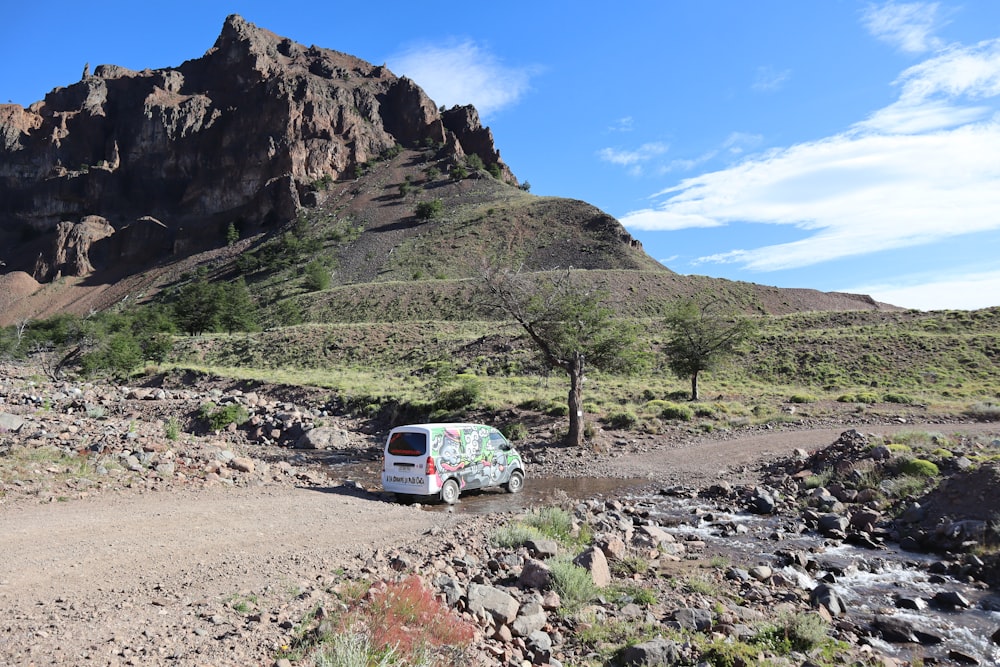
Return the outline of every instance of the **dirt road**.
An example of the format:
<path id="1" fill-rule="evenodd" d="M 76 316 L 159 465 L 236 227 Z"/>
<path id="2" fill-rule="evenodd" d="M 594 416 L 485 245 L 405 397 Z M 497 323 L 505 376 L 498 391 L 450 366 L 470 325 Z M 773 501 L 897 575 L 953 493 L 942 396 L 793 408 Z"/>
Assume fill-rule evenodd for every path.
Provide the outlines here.
<path id="1" fill-rule="evenodd" d="M 440 548 L 448 527 L 462 515 L 391 504 L 349 487 L 320 489 L 264 486 L 126 495 L 104 494 L 63 503 L 0 505 L 0 665 L 202 665 L 268 664 L 278 649 L 294 637 L 294 625 L 308 609 L 312 593 L 335 584 L 340 570 L 362 571 L 377 549 L 388 550 L 400 544 L 426 544 L 428 550 Z M 723 439 L 705 437 L 650 452 L 608 459 L 605 464 L 621 475 L 641 476 L 660 483 L 700 484 L 718 479 L 726 471 L 762 460 L 789 454 L 795 448 L 813 449 L 833 443 L 846 427 L 764 432 Z M 952 433 L 997 434 L 996 424 L 863 426 L 866 433 L 921 429 Z"/>

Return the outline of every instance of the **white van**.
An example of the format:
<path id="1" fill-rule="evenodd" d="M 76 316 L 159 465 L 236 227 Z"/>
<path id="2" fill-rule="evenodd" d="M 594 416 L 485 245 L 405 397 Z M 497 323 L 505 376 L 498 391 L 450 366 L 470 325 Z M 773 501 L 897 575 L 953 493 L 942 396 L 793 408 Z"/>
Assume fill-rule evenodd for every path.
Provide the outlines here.
<path id="1" fill-rule="evenodd" d="M 401 497 L 421 496 L 438 498 L 445 503 L 454 504 L 463 491 L 502 485 L 509 493 L 517 493 L 523 488 L 524 466 L 521 456 L 498 430 L 486 425 L 462 423 L 431 423 L 396 427 L 390 431 L 385 445 L 382 484 L 384 489 Z"/>

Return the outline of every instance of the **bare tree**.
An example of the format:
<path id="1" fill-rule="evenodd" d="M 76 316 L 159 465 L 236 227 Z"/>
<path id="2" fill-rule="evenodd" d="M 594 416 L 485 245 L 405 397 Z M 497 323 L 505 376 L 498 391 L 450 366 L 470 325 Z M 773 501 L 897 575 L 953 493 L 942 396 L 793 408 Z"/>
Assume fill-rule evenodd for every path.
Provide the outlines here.
<path id="1" fill-rule="evenodd" d="M 628 371 L 638 366 L 644 357 L 637 347 L 634 327 L 616 317 L 609 307 L 605 307 L 606 294 L 582 285 L 583 281 L 574 281 L 574 271 L 535 273 L 491 266 L 482 271 L 482 281 L 489 307 L 506 315 L 516 321 L 550 367 L 562 369 L 571 381 L 568 397 L 569 427 L 566 442 L 570 445 L 582 445 L 584 437 L 584 419 L 582 391 L 586 367 L 611 371 Z"/>
<path id="2" fill-rule="evenodd" d="M 15 331 L 17 343 L 18 348 L 20 348 L 22 342 L 30 320 L 28 317 L 18 320 L 15 324 Z"/>

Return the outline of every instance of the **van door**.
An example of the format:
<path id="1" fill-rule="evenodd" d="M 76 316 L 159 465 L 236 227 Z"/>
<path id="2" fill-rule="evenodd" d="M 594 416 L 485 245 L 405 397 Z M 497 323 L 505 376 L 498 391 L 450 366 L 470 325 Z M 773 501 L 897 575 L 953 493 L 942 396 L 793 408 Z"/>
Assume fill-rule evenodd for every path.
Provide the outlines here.
<path id="1" fill-rule="evenodd" d="M 479 427 L 471 426 L 462 426 L 461 430 L 463 458 L 463 467 L 459 474 L 462 480 L 462 488 L 472 489 L 481 488 L 484 484 L 482 478 L 482 462 L 483 440 L 479 431 Z"/>

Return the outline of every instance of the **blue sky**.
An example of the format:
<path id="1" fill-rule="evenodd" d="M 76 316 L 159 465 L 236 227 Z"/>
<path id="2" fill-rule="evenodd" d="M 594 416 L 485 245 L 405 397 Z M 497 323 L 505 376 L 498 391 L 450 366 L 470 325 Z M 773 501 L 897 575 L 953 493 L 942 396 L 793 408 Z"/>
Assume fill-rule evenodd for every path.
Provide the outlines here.
<path id="1" fill-rule="evenodd" d="M 347 52 L 416 80 L 439 105 L 475 103 L 515 175 L 530 182 L 533 193 L 586 200 L 620 219 L 651 255 L 679 273 L 708 275 L 778 286 L 867 293 L 882 301 L 919 309 L 976 308 L 1000 305 L 1000 1 L 906 2 L 767 0 L 632 0 L 617 6 L 585 0 L 458 4 L 326 2 L 57 2 L 17 3 L 5 9 L 0 35 L 0 100 L 28 105 L 55 87 L 79 80 L 84 64 L 112 63 L 135 69 L 175 66 L 208 50 L 230 12 L 300 42 Z"/>

